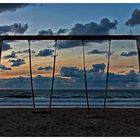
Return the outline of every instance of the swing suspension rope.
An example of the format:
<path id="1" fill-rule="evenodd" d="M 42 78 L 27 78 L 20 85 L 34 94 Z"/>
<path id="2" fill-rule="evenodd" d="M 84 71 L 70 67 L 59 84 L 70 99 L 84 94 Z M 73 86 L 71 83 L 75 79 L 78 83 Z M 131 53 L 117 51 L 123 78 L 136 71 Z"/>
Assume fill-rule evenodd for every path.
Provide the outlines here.
<path id="1" fill-rule="evenodd" d="M 31 40 L 28 40 L 29 52 L 29 66 L 30 72 L 29 70 L 30 74 L 30 82 L 31 86 L 32 98 L 33 109 L 35 109 L 35 97 L 33 85 L 32 71 L 32 65 L 31 54 L 30 41 Z"/>
<path id="2" fill-rule="evenodd" d="M 87 79 L 86 70 L 85 57 L 85 50 L 84 45 L 85 47 L 84 42 L 84 40 L 82 40 L 82 44 L 83 54 L 83 59 L 84 73 L 84 77 L 85 87 L 85 91 L 87 104 L 87 108 L 89 109 L 89 101 L 88 96 L 87 83 Z"/>
<path id="3" fill-rule="evenodd" d="M 57 53 L 56 55 L 57 47 L 57 40 L 55 40 L 54 49 L 55 49 L 54 52 L 54 56 L 53 69 L 52 82 L 51 87 L 51 91 L 49 105 L 49 109 L 51 109 L 52 103 L 52 97 L 54 89 L 54 79 L 55 73 L 56 63 L 56 59 Z"/>
<path id="4" fill-rule="evenodd" d="M 106 84 L 104 98 L 104 110 L 106 107 L 106 102 L 108 91 L 108 80 L 109 74 L 110 60 L 110 50 L 111 44 L 111 40 L 109 40 L 108 54 L 108 58 L 107 62 L 108 60 L 107 64 L 107 68 L 106 79 Z"/>
<path id="5" fill-rule="evenodd" d="M 140 40 L 138 38 L 136 41 L 137 45 L 138 57 L 139 69 L 139 73 L 140 71 Z"/>

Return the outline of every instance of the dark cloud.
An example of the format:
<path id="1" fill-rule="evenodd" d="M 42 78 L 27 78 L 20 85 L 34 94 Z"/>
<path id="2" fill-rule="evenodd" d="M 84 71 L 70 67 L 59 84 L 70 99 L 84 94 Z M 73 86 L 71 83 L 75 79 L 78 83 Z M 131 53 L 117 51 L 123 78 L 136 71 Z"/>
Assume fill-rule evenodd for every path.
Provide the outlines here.
<path id="1" fill-rule="evenodd" d="M 125 67 L 129 68 L 134 68 L 134 66 L 132 65 L 129 65 Z"/>
<path id="2" fill-rule="evenodd" d="M 137 54 L 137 52 L 135 51 L 129 51 L 131 52 L 126 53 L 128 52 L 122 52 L 120 56 L 127 56 L 125 57 L 136 56 Z"/>
<path id="3" fill-rule="evenodd" d="M 45 50 L 40 50 L 38 54 L 36 56 L 44 57 L 51 56 L 53 55 L 54 51 L 55 50 L 47 49 L 43 49 Z"/>
<path id="4" fill-rule="evenodd" d="M 50 29 L 46 30 L 42 30 L 38 32 L 38 35 L 53 35 L 53 31 Z"/>
<path id="5" fill-rule="evenodd" d="M 64 34 L 68 32 L 70 30 L 66 29 L 59 29 L 56 34 Z"/>
<path id="6" fill-rule="evenodd" d="M 24 4 L 20 3 L 0 3 L 0 13 L 7 12 L 14 12 L 18 9 L 23 8 L 27 6 L 32 5 L 30 4 L 22 3 Z"/>
<path id="7" fill-rule="evenodd" d="M 2 57 L 5 59 L 14 58 L 17 58 L 16 53 L 17 52 L 12 51 L 10 55 L 6 55 Z"/>
<path id="8" fill-rule="evenodd" d="M 125 23 L 126 26 L 131 26 L 132 27 L 140 24 L 140 10 L 139 9 L 135 9 L 132 14 L 131 16 Z"/>
<path id="9" fill-rule="evenodd" d="M 47 29 L 49 30 L 42 30 L 38 32 L 38 35 L 48 35 L 59 34 L 57 35 L 66 33 L 70 30 L 66 29 L 60 29 L 55 33 L 53 33 L 52 29 Z"/>
<path id="10" fill-rule="evenodd" d="M 93 49 L 95 50 L 91 50 L 91 51 L 87 53 L 90 54 L 107 54 L 109 52 L 105 51 L 101 51 L 97 49 Z"/>
<path id="11" fill-rule="evenodd" d="M 76 40 L 69 40 L 67 41 L 60 41 L 56 44 L 59 44 L 57 45 L 58 49 L 72 48 L 73 47 L 82 46 L 82 41 Z"/>
<path id="12" fill-rule="evenodd" d="M 26 77 L 18 76 L 20 77 L 14 78 L 10 78 L 1 80 L 0 78 L 0 88 L 5 87 L 15 89 L 30 89 L 30 79 Z M 46 90 L 46 82 L 47 84 L 47 88 L 51 87 L 50 86 L 51 80 L 51 78 L 47 77 L 43 77 L 39 75 L 33 78 L 34 84 L 35 87 L 40 89 L 41 88 L 45 88 Z"/>
<path id="13" fill-rule="evenodd" d="M 55 89 L 84 89 L 84 81 L 83 70 L 76 67 L 62 67 L 64 68 L 61 70 L 61 74 L 59 77 L 55 76 Z M 134 71 L 130 71 L 130 72 L 126 74 L 124 73 L 121 74 L 121 73 L 118 74 L 109 72 L 109 88 L 120 89 L 139 88 L 140 79 L 139 74 Z M 101 89 L 105 89 L 106 72 L 101 73 L 99 72 L 99 68 L 95 70 L 95 68 L 93 67 L 89 70 L 87 70 L 87 81 L 88 89 L 97 89 L 97 88 Z M 0 88 L 13 88 L 18 89 L 16 88 L 26 89 L 30 89 L 30 80 L 29 78 L 21 77 L 20 75 L 20 77 L 8 79 L 0 79 Z M 37 76 L 33 78 L 34 83 L 34 87 L 41 89 L 41 88 L 50 89 L 51 87 L 51 77 L 44 77 L 40 75 Z M 103 66 L 101 69 L 104 70 Z M 70 78 L 65 78 L 65 76 L 68 77 Z M 93 72 L 93 71 L 97 71 L 97 72 Z M 47 86 L 46 88 L 46 84 L 47 82 Z M 94 64 L 95 66 L 97 65 L 95 64 Z"/>
<path id="14" fill-rule="evenodd" d="M 8 43 L 3 43 L 2 50 L 2 51 L 6 51 L 12 49 Z"/>
<path id="15" fill-rule="evenodd" d="M 61 68 L 60 72 L 61 76 L 66 77 L 81 77 L 81 76 L 83 72 L 83 71 L 79 69 L 76 67 L 61 67 Z"/>
<path id="16" fill-rule="evenodd" d="M 127 81 L 139 81 L 139 77 L 137 73 L 136 74 L 135 70 L 130 70 L 130 71 L 127 75 Z"/>
<path id="17" fill-rule="evenodd" d="M 44 70 L 48 71 L 53 69 L 51 65 L 50 66 L 42 67 L 38 67 L 37 70 Z"/>
<path id="18" fill-rule="evenodd" d="M 78 34 L 83 35 L 108 35 L 111 30 L 116 30 L 117 28 L 117 26 L 118 22 L 116 20 L 112 22 L 107 18 L 103 18 L 100 22 L 99 24 L 94 22 L 89 23 L 82 25 L 84 24 L 78 24 L 80 23 L 74 24 L 76 25 L 72 28 L 70 33 L 68 34 L 73 35 L 80 35 Z"/>
<path id="19" fill-rule="evenodd" d="M 8 61 L 12 63 L 12 65 L 10 66 L 15 67 L 25 64 L 25 60 L 23 59 L 17 59 L 15 60 L 10 60 Z"/>
<path id="20" fill-rule="evenodd" d="M 119 73 L 125 73 L 125 71 L 118 71 L 120 72 L 116 72 Z"/>
<path id="21" fill-rule="evenodd" d="M 100 22 L 99 24 L 95 22 L 93 22 L 85 24 L 78 24 L 80 23 L 75 24 L 73 28 L 70 31 L 68 35 L 109 35 L 111 30 L 116 30 L 117 28 L 118 23 L 117 20 L 112 21 L 112 22 L 107 18 L 103 18 Z M 69 48 L 77 46 L 81 46 L 82 42 L 81 44 L 81 41 L 72 41 L 68 40 L 70 41 L 61 41 L 58 43 L 58 47 L 61 49 L 65 48 Z M 98 41 L 94 41 L 92 42 L 96 42 L 100 43 L 104 41 L 102 41 L 96 40 Z"/>
<path id="22" fill-rule="evenodd" d="M 60 73 L 62 77 L 77 77 L 77 78 L 79 77 L 83 77 L 84 72 L 83 74 L 84 71 L 83 70 L 76 67 L 61 67 Z M 88 72 L 86 73 L 91 73 L 89 74 L 93 73 L 91 74 L 95 73 L 99 73 L 100 74 L 105 72 L 105 67 L 107 66 L 103 63 L 98 63 L 100 64 L 93 64 L 91 69 L 86 71 Z"/>
<path id="23" fill-rule="evenodd" d="M 95 72 L 100 73 L 105 71 L 106 65 L 104 63 L 100 63 L 98 64 L 93 64 L 92 66 L 93 68 L 89 71 L 91 72 Z"/>
<path id="24" fill-rule="evenodd" d="M 15 34 L 22 34 L 28 29 L 29 25 L 27 24 L 15 23 L 11 25 L 8 25 L 0 26 L 0 34 L 14 33 Z"/>
<path id="25" fill-rule="evenodd" d="M 20 53 L 18 54 L 25 53 L 29 53 L 29 52 L 28 48 L 27 50 L 18 51 L 15 53 Z M 34 49 L 33 51 L 32 49 L 31 53 L 35 53 Z"/>
<path id="26" fill-rule="evenodd" d="M 7 71 L 7 70 L 11 70 L 11 68 L 9 68 L 1 64 L 0 65 L 0 70 Z"/>

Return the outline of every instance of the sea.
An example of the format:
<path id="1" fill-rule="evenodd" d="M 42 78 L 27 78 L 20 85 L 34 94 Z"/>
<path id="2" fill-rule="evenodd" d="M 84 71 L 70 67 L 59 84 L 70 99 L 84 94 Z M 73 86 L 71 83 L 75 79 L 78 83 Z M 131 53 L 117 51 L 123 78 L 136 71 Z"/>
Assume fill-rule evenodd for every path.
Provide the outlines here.
<path id="1" fill-rule="evenodd" d="M 54 90 L 52 98 L 52 108 L 87 108 L 87 102 L 86 97 L 85 90 Z M 107 108 L 140 108 L 140 90 L 108 90 L 106 105 Z M 9 90 L 5 89 L 7 90 L 0 90 L 0 107 L 3 108 L 28 108 L 32 108 L 32 95 L 31 90 Z M 88 90 L 88 96 L 90 108 L 103 108 L 104 102 L 104 96 L 105 90 Z M 35 104 L 37 108 L 47 108 L 49 107 L 50 95 L 50 90 L 35 90 Z"/>

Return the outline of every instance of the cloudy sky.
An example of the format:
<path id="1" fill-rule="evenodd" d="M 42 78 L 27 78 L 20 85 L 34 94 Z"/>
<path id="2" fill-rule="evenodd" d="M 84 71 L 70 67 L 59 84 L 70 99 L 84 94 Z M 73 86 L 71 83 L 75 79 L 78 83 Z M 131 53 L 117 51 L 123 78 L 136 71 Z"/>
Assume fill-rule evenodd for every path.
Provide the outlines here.
<path id="1" fill-rule="evenodd" d="M 126 34 L 124 35 L 140 34 L 140 4 L 103 4 L 98 4 L 0 4 L 0 35 L 28 34 L 41 35 L 55 35 L 53 34 L 62 35 L 103 35 Z M 109 88 L 113 89 L 126 88 L 140 88 L 140 83 L 138 69 L 138 65 L 136 43 L 135 41 L 111 41 L 111 61 L 109 79 Z M 27 41 L 14 41 L 12 42 L 8 41 L 3 43 L 2 56 L 1 73 L 0 88 L 30 88 L 29 82 L 28 43 Z M 82 41 L 58 41 L 57 46 L 57 59 L 55 81 L 55 87 L 58 88 L 84 88 L 83 66 L 82 55 Z M 88 86 L 90 88 L 100 88 L 104 89 L 105 85 L 107 57 L 109 41 L 104 41 L 102 42 L 85 42 L 85 47 L 86 63 Z M 31 41 L 33 73 L 35 88 L 50 88 L 52 72 L 54 48 L 54 41 Z"/>

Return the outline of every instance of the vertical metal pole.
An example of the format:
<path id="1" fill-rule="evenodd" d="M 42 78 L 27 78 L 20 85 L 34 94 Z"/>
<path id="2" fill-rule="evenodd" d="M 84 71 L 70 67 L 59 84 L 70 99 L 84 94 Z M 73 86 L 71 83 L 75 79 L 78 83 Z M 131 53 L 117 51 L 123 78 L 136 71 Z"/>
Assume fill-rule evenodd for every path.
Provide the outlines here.
<path id="1" fill-rule="evenodd" d="M 140 71 L 140 40 L 138 38 L 136 41 L 137 45 L 138 57 L 139 69 L 139 73 Z"/>
<path id="2" fill-rule="evenodd" d="M 2 58 L 1 59 L 2 55 L 2 51 L 3 41 L 4 40 L 0 39 L 0 66 L 1 64 L 1 60 Z"/>
<path id="3" fill-rule="evenodd" d="M 3 41 L 4 40 L 0 39 L 0 63 L 1 65 L 1 60 L 2 58 L 1 59 L 2 55 L 2 51 Z"/>
<path id="4" fill-rule="evenodd" d="M 85 91 L 87 104 L 87 108 L 89 109 L 89 101 L 88 96 L 87 83 L 87 78 L 86 71 L 85 58 L 85 53 L 84 44 L 84 40 L 82 40 L 82 44 L 83 52 L 83 59 L 84 73 L 84 77 L 85 87 Z"/>
<path id="5" fill-rule="evenodd" d="M 51 87 L 51 91 L 49 105 L 49 109 L 51 109 L 52 101 L 52 97 L 54 89 L 54 78 L 55 74 L 56 60 L 56 54 L 57 44 L 57 40 L 55 40 L 55 46 L 54 44 L 55 49 L 54 52 L 54 56 L 53 69 L 52 82 Z"/>
<path id="6" fill-rule="evenodd" d="M 110 52 L 111 40 L 109 40 L 108 54 L 108 62 L 107 67 L 106 80 L 106 84 L 104 98 L 104 110 L 106 107 L 106 102 L 108 91 L 108 80 L 109 74 L 110 60 Z"/>
<path id="7" fill-rule="evenodd" d="M 33 108 L 35 111 L 35 96 L 33 87 L 33 83 L 32 72 L 32 65 L 31 60 L 32 62 L 31 57 L 31 51 L 30 44 L 30 40 L 28 40 L 29 52 L 29 66 L 30 72 L 29 70 L 30 74 L 30 82 L 31 86 L 32 98 Z"/>

